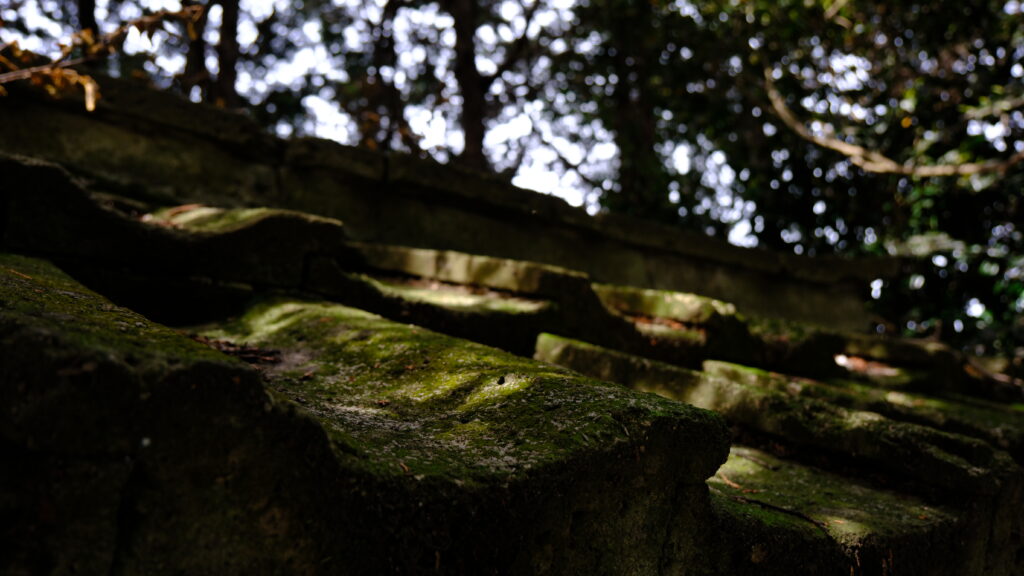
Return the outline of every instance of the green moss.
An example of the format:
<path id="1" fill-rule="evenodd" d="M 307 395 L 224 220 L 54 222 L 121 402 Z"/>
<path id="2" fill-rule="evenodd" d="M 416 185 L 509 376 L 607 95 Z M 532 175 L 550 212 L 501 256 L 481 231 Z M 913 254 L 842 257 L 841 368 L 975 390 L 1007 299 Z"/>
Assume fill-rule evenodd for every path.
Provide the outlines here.
<path id="1" fill-rule="evenodd" d="M 873 539 L 909 539 L 952 529 L 959 520 L 957 514 L 946 508 L 928 504 L 915 497 L 874 488 L 848 478 L 776 458 L 764 452 L 741 446 L 734 446 L 727 461 L 709 481 L 722 495 L 740 497 L 757 507 L 759 503 L 790 512 L 793 518 L 818 526 L 844 546 L 855 547 Z"/>
<path id="2" fill-rule="evenodd" d="M 769 532 L 780 531 L 790 531 L 802 533 L 806 537 L 812 540 L 828 541 L 828 537 L 812 522 L 798 516 L 785 511 L 759 505 L 746 496 L 737 496 L 734 490 L 722 490 L 729 487 L 716 476 L 709 483 L 712 489 L 712 494 L 715 505 L 721 511 L 739 520 L 743 524 L 755 524 Z"/>
<path id="3" fill-rule="evenodd" d="M 881 388 L 857 381 L 839 379 L 821 382 L 804 378 L 797 378 L 739 365 L 707 360 L 703 365 L 706 372 L 731 380 L 796 396 L 817 399 L 849 410 L 876 412 L 892 419 L 924 425 L 941 430 L 963 434 L 983 439 L 998 447 L 1011 450 L 1018 458 L 1024 448 L 1024 419 L 1000 405 L 973 399 L 936 397 L 918 393 Z"/>
<path id="4" fill-rule="evenodd" d="M 563 339 L 556 345 L 540 346 L 541 358 L 599 377 L 612 376 L 614 380 L 634 388 L 653 392 L 720 413 L 732 422 L 758 434 L 780 439 L 786 443 L 845 458 L 853 458 L 896 476 L 939 487 L 943 490 L 988 493 L 1007 478 L 1017 477 L 1019 470 L 1005 453 L 995 450 L 983 441 L 922 426 L 893 420 L 873 412 L 844 408 L 816 398 L 801 397 L 802 387 L 813 385 L 812 381 L 791 381 L 780 375 L 765 376 L 762 371 L 723 363 L 708 363 L 722 369 L 717 373 L 705 373 L 696 378 L 693 371 Z"/>
<path id="5" fill-rule="evenodd" d="M 703 362 L 703 371 L 740 381 L 750 385 L 761 386 L 767 388 L 777 389 L 781 381 L 785 381 L 785 377 L 759 368 L 732 363 L 712 360 Z"/>
<path id="6" fill-rule="evenodd" d="M 821 331 L 806 324 L 775 318 L 761 317 L 743 317 L 744 321 L 752 334 L 770 340 L 794 344 L 805 341 Z"/>
<path id="7" fill-rule="evenodd" d="M 210 360 L 221 362 L 235 362 L 230 358 L 126 309 L 115 306 L 102 297 L 86 289 L 48 262 L 16 255 L 0 254 L 0 314 L 8 320 L 32 325 L 38 330 L 58 334 L 70 345 L 92 350 L 99 350 L 131 363 L 159 363 Z"/>
<path id="8" fill-rule="evenodd" d="M 726 437 L 719 421 L 711 414 L 650 395 L 639 394 L 617 385 L 581 378 L 572 372 L 411 326 L 394 323 L 364 312 L 334 304 L 278 299 L 257 304 L 238 320 L 205 329 L 205 335 L 281 350 L 284 361 L 268 369 L 271 386 L 318 417 L 352 465 L 378 473 L 402 473 L 445 478 L 462 483 L 480 481 L 495 475 L 515 476 L 636 441 L 655 428 L 691 429 L 707 436 L 695 459 L 708 475 Z"/>

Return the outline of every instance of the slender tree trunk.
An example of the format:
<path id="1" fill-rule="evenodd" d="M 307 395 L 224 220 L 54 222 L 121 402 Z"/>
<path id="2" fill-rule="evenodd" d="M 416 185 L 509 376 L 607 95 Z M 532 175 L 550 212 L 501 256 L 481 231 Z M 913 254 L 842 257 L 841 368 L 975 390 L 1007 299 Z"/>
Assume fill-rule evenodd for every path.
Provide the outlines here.
<path id="1" fill-rule="evenodd" d="M 77 10 L 78 27 L 80 31 L 91 30 L 95 38 L 98 38 L 99 30 L 95 15 L 96 7 L 96 0 L 78 0 Z"/>
<path id="2" fill-rule="evenodd" d="M 209 7 L 201 13 L 198 20 L 185 30 L 189 36 L 188 51 L 185 55 L 185 70 L 180 76 L 181 89 L 186 95 L 190 95 L 194 87 L 199 86 L 199 98 L 205 103 L 209 97 L 210 81 L 210 72 L 206 67 L 206 24 Z M 196 2 L 184 2 L 183 6 L 194 6 Z"/>
<path id="3" fill-rule="evenodd" d="M 458 160 L 460 164 L 474 169 L 490 171 L 492 168 L 484 153 L 484 143 L 486 114 L 486 84 L 476 65 L 475 33 L 477 28 L 478 12 L 477 0 L 447 0 L 445 3 L 447 10 L 453 18 L 456 38 L 455 74 L 463 100 L 460 118 L 464 136 L 464 149 Z"/>
<path id="4" fill-rule="evenodd" d="M 77 5 L 77 20 L 78 28 L 80 33 L 89 33 L 94 41 L 99 41 L 101 32 L 95 15 L 96 9 L 96 0 L 78 0 Z M 107 57 L 107 53 L 103 52 L 99 52 L 93 55 L 93 59 L 85 64 L 91 68 L 97 68 L 103 65 Z"/>
<path id="5" fill-rule="evenodd" d="M 239 0 L 217 0 L 222 7 L 222 20 L 220 30 L 220 40 L 217 47 L 219 70 L 215 85 L 214 103 L 229 108 L 239 107 L 240 101 L 236 88 L 238 59 L 239 59 L 238 29 L 239 15 Z"/>
<path id="6" fill-rule="evenodd" d="M 418 146 L 406 127 L 404 116 L 405 104 L 402 95 L 392 81 L 385 80 L 381 70 L 386 67 L 396 70 L 398 66 L 394 40 L 393 23 L 402 4 L 401 0 L 389 0 L 384 7 L 381 20 L 376 28 L 372 63 L 377 72 L 378 90 L 372 91 L 373 99 L 368 107 L 387 119 L 387 125 L 382 134 L 369 134 L 365 136 L 379 139 L 380 148 L 385 151 L 391 150 L 397 145 L 404 143 L 412 150 L 418 150 Z"/>
<path id="7" fill-rule="evenodd" d="M 614 129 L 620 156 L 619 183 L 621 191 L 608 197 L 610 209 L 643 217 L 664 220 L 675 219 L 669 211 L 666 171 L 661 158 L 655 148 L 657 141 L 655 111 L 649 96 L 650 69 L 644 44 L 644 31 L 650 29 L 652 17 L 650 3 L 637 1 L 627 17 L 625 13 L 612 24 L 614 31 L 615 65 L 619 78 L 613 97 L 618 109 Z"/>

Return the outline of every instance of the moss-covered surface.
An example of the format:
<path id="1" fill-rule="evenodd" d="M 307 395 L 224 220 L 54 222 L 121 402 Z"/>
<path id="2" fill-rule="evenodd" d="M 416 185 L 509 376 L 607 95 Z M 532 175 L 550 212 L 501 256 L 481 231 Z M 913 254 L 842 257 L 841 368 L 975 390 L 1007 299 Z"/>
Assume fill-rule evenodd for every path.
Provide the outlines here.
<path id="1" fill-rule="evenodd" d="M 266 368 L 270 391 L 249 366 L 107 302 L 47 264 L 17 256 L 0 259 L 0 395 L 5 411 L 0 423 L 0 463 L 20 475 L 0 475 L 0 510 L 6 519 L 0 572 L 37 573 L 42 565 L 109 574 L 196 573 L 380 574 L 396 572 L 474 574 L 506 570 L 516 573 L 656 573 L 666 564 L 692 565 L 708 505 L 704 481 L 725 458 L 728 442 L 725 424 L 713 414 L 538 363 L 333 304 L 287 300 L 267 301 L 213 332 L 279 351 L 283 362 Z"/>
<path id="2" fill-rule="evenodd" d="M 557 325 L 563 311 L 551 302 L 520 297 L 511 294 L 456 285 L 397 278 L 376 278 L 367 274 L 348 271 L 345 261 L 332 257 L 319 257 L 312 260 L 307 272 L 305 290 L 354 307 L 376 313 L 393 320 L 414 323 L 446 334 L 469 339 L 521 354 L 530 352 L 537 334 L 546 326 Z"/>
<path id="3" fill-rule="evenodd" d="M 690 355 L 755 365 L 810 376 L 836 375 L 837 369 L 830 357 L 842 351 L 842 340 L 838 335 L 793 322 L 748 318 L 738 313 L 732 304 L 694 294 L 609 285 L 595 285 L 594 290 L 607 308 L 628 317 L 650 342 L 650 350 L 633 349 L 632 352 L 683 365 L 660 350 L 685 343 L 695 350 Z"/>
<path id="4" fill-rule="evenodd" d="M 682 356 L 718 357 L 721 353 L 732 358 L 732 352 L 738 352 L 746 358 L 760 357 L 760 351 L 754 342 L 750 341 L 745 329 L 737 320 L 734 305 L 693 294 L 605 284 L 593 284 L 593 290 L 606 308 L 629 319 L 650 344 L 650 355 L 669 361 L 674 359 L 664 352 L 664 348 L 679 348 L 689 351 Z"/>
<path id="5" fill-rule="evenodd" d="M 997 493 L 1004 482 L 1019 483 L 1023 473 L 1007 454 L 979 440 L 914 424 L 892 420 L 876 413 L 849 409 L 816 399 L 801 397 L 796 388 L 800 384 L 780 377 L 767 379 L 765 371 L 732 365 L 726 376 L 696 372 L 567 339 L 545 334 L 538 340 L 537 357 L 598 377 L 605 378 L 642 390 L 650 391 L 721 413 L 735 424 L 786 443 L 829 454 L 842 460 L 851 459 L 868 463 L 877 470 L 946 492 Z"/>
<path id="6" fill-rule="evenodd" d="M 228 443 L 238 439 L 226 431 L 242 406 L 262 415 L 266 398 L 253 372 L 245 365 L 111 303 L 77 283 L 49 263 L 7 254 L 0 256 L 0 471 L 0 515 L 5 519 L 1 528 L 0 572 L 7 574 L 67 573 L 117 574 L 116 563 L 134 552 L 135 537 L 157 536 L 134 515 L 136 502 L 128 495 L 155 489 L 187 452 L 208 464 L 211 457 L 185 439 L 216 429 Z M 218 510 L 211 510 L 205 519 L 244 516 L 229 498 Z M 205 439 L 210 449 L 224 448 L 218 441 Z M 178 525 L 176 520 L 161 518 L 163 527 Z M 211 469 L 231 468 L 226 459 Z M 166 555 L 155 554 L 154 561 L 167 562 Z M 281 547 L 268 545 L 268 553 L 278 552 Z"/>
<path id="7" fill-rule="evenodd" d="M 589 380 L 561 369 L 331 303 L 279 298 L 258 303 L 240 319 L 204 329 L 206 335 L 279 351 L 282 362 L 265 368 L 274 393 L 309 412 L 326 431 L 339 464 L 358 478 L 359 490 L 369 491 L 371 503 L 383 498 L 402 526 L 394 540 L 409 548 L 397 562 L 417 573 L 433 560 L 424 541 L 445 538 L 441 559 L 455 558 L 463 567 L 446 570 L 469 573 L 504 565 L 515 572 L 655 573 L 663 563 L 690 563 L 707 501 L 703 481 L 724 458 L 728 441 L 724 423 L 710 413 L 607 383 Z M 394 524 L 386 519 L 380 530 Z"/>
<path id="8" fill-rule="evenodd" d="M 249 210 L 216 212 L 201 233 L 140 222 L 98 204 L 80 182 L 59 166 L 23 158 L 0 156 L 0 186 L 5 192 L 4 200 L 10 215 L 1 240 L 8 250 L 44 255 L 58 262 L 79 268 L 106 268 L 111 271 L 128 270 L 147 275 L 155 279 L 203 277 L 222 282 L 236 282 L 283 287 L 298 287 L 302 282 L 307 259 L 314 253 L 345 254 L 343 226 L 337 221 L 285 211 Z M 179 218 L 190 211 L 178 209 Z M 116 281 L 102 288 L 116 288 Z"/>
<path id="9" fill-rule="evenodd" d="M 994 446 L 1006 450 L 1020 463 L 1024 458 L 1024 417 L 1005 404 L 965 397 L 947 396 L 931 396 L 919 393 L 899 391 L 851 380 L 832 380 L 824 382 L 790 376 L 718 361 L 705 361 L 703 367 L 706 373 L 739 382 L 796 396 L 819 399 L 834 405 L 853 410 L 876 412 L 892 419 L 920 424 L 934 428 L 984 439 Z"/>
<path id="10" fill-rule="evenodd" d="M 742 497 L 733 497 L 711 488 L 712 508 L 716 533 L 722 535 L 716 547 L 721 551 L 716 561 L 717 573 L 733 576 L 779 576 L 795 574 L 811 574 L 825 576 L 848 576 L 851 572 L 850 560 L 828 534 L 803 518 L 789 512 L 753 504 Z"/>
<path id="11" fill-rule="evenodd" d="M 545 334 L 538 341 L 536 357 L 639 389 L 654 392 L 718 412 L 763 443 L 817 462 L 845 475 L 864 465 L 874 477 L 950 504 L 963 518 L 962 531 L 978 533 L 959 543 L 971 565 L 965 572 L 1012 571 L 1019 565 L 1018 550 L 1022 547 L 1020 511 L 1024 500 L 1024 474 L 1008 455 L 983 441 L 918 425 L 892 420 L 876 413 L 843 408 L 827 402 L 800 396 L 799 382 L 767 377 L 764 371 L 739 367 L 733 369 L 750 371 L 750 377 L 728 378 L 689 370 Z"/>
<path id="12" fill-rule="evenodd" d="M 72 346 L 103 352 L 124 361 L 134 363 L 180 363 L 186 361 L 231 361 L 222 355 L 128 310 L 116 306 L 70 278 L 50 263 L 18 255 L 0 253 L 0 312 L 8 321 L 28 323 L 41 332 L 57 333 Z"/>
<path id="13" fill-rule="evenodd" d="M 578 456 L 579 451 L 604 450 L 646 435 L 651 427 L 693 428 L 693 440 L 705 432 L 708 436 L 695 451 L 691 481 L 712 470 L 721 446 L 721 430 L 708 414 L 645 395 L 638 395 L 616 385 L 584 380 L 562 369 L 539 364 L 480 345 L 454 339 L 338 305 L 284 299 L 260 303 L 238 321 L 205 331 L 204 335 L 281 350 L 287 360 L 269 370 L 274 388 L 321 417 L 344 453 L 354 455 L 353 462 L 379 473 L 404 473 L 432 475 L 463 483 L 513 477 Z"/>
<path id="14" fill-rule="evenodd" d="M 952 509 L 928 503 L 912 496 L 879 489 L 852 479 L 777 458 L 765 452 L 742 446 L 734 446 L 727 461 L 709 482 L 718 498 L 728 503 L 727 512 L 734 516 L 746 516 L 746 523 L 766 525 L 770 532 L 800 532 L 808 544 L 805 549 L 790 552 L 799 556 L 827 556 L 832 549 L 841 553 L 851 574 L 962 574 L 976 560 L 962 555 L 957 549 L 957 530 L 963 526 L 963 518 Z M 762 570 L 772 569 L 771 547 L 765 545 Z M 828 568 L 832 573 L 843 573 L 842 563 Z M 787 560 L 776 557 L 775 562 Z"/>
<path id="15" fill-rule="evenodd" d="M 748 447 L 734 446 L 727 461 L 709 481 L 720 493 L 787 510 L 827 532 L 834 539 L 846 547 L 862 547 L 871 539 L 913 538 L 953 528 L 958 518 L 953 511 L 908 495 L 878 489 L 849 478 L 779 459 L 765 452 Z"/>

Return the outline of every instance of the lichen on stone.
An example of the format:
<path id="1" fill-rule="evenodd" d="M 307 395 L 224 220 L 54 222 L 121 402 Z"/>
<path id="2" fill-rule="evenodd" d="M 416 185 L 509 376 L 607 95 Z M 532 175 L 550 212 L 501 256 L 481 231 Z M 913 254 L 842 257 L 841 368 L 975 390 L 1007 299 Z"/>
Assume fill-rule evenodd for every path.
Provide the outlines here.
<path id="1" fill-rule="evenodd" d="M 702 445 L 692 447 L 695 469 L 709 474 L 725 440 L 723 425 L 709 413 L 611 384 L 582 378 L 564 369 L 518 357 L 474 343 L 454 339 L 421 328 L 394 323 L 364 312 L 331 303 L 278 299 L 258 303 L 238 320 L 203 330 L 205 335 L 282 351 L 283 362 L 267 369 L 271 387 L 314 414 L 342 447 L 340 452 L 354 455 L 353 464 L 378 473 L 425 475 L 461 482 L 482 482 L 497 475 L 515 477 L 625 445 L 643 444 L 647 436 L 674 429 Z"/>
<path id="2" fill-rule="evenodd" d="M 17 255 L 0 253 L 0 314 L 6 322 L 33 326 L 35 330 L 59 334 L 69 345 L 102 350 L 113 357 L 135 363 L 181 362 L 187 359 L 232 362 L 230 358 L 190 340 L 171 330 L 130 311 L 119 307 L 79 284 L 48 262 Z"/>

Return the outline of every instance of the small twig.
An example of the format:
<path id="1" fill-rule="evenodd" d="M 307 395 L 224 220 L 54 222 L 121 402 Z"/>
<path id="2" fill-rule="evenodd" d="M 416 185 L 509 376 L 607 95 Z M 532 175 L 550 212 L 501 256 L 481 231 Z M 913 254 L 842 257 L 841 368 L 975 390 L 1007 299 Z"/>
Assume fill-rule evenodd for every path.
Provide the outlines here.
<path id="1" fill-rule="evenodd" d="M 839 11 L 847 4 L 848 0 L 836 0 L 823 15 L 826 20 L 832 20 L 844 28 L 848 29 L 852 27 L 852 22 L 847 18 L 838 15 Z"/>
<path id="2" fill-rule="evenodd" d="M 764 508 L 773 510 L 802 519 L 813 524 L 821 530 L 830 540 L 832 536 L 825 524 L 801 512 L 775 505 L 759 500 L 736 495 L 726 494 L 719 492 L 718 493 L 735 501 L 749 504 L 753 504 Z"/>
<path id="3" fill-rule="evenodd" d="M 93 57 L 84 57 L 71 60 L 50 62 L 46 64 L 17 70 L 10 72 L 0 74 L 0 84 L 21 80 L 25 80 L 31 78 L 34 74 L 48 72 L 57 69 L 61 69 L 76 66 L 87 62 L 93 59 Z"/>
<path id="4" fill-rule="evenodd" d="M 129 21 L 103 37 L 99 41 L 94 41 L 92 35 L 78 34 L 73 35 L 73 41 L 68 45 L 62 47 L 60 56 L 46 64 L 0 74 L 0 84 L 15 81 L 28 79 L 37 74 L 74 66 L 92 61 L 119 45 L 133 27 L 144 33 L 150 33 L 158 26 L 171 19 L 193 20 L 203 13 L 204 7 L 194 6 L 177 11 L 164 10 Z M 76 46 L 85 46 L 86 56 L 74 59 L 67 60 Z M 4 45 L 0 50 L 14 44 L 13 42 Z"/>
<path id="5" fill-rule="evenodd" d="M 13 274 L 22 278 L 32 280 L 34 279 L 30 276 L 13 269 L 4 267 L 6 268 L 3 268 L 12 274 Z"/>
<path id="6" fill-rule="evenodd" d="M 759 465 L 769 470 L 776 471 L 780 469 L 781 466 L 773 465 L 762 459 L 749 454 L 739 453 L 737 452 L 733 454 L 740 458 L 746 459 Z"/>
<path id="7" fill-rule="evenodd" d="M 717 475 L 722 481 L 732 488 L 739 490 L 745 489 L 739 484 L 731 480 L 723 473 L 720 470 Z"/>

